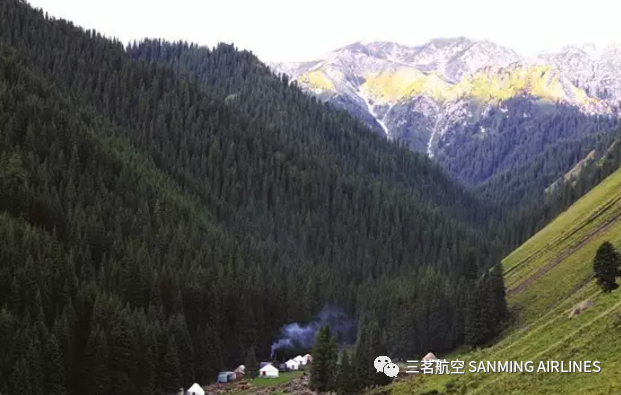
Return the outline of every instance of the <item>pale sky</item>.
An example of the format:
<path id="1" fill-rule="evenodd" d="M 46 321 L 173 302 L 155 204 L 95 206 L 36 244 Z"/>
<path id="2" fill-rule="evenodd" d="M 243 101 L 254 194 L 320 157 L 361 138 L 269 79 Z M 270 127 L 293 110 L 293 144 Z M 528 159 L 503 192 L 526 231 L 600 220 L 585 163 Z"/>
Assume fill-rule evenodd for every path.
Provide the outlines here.
<path id="1" fill-rule="evenodd" d="M 419 45 L 433 38 L 465 36 L 474 39 L 485 39 L 508 46 L 525 55 L 541 50 L 553 50 L 569 44 L 621 42 L 621 32 L 618 28 L 621 8 L 617 0 L 430 0 L 423 1 L 409 0 L 28 0 L 33 6 L 42 8 L 54 16 L 71 20 L 77 25 L 96 30 L 110 37 L 116 37 L 125 42 L 146 37 L 174 40 L 180 39 L 212 47 L 219 42 L 234 43 L 238 48 L 251 50 L 264 61 L 291 61 L 312 60 L 336 48 L 358 41 L 389 40 L 408 45 Z"/>

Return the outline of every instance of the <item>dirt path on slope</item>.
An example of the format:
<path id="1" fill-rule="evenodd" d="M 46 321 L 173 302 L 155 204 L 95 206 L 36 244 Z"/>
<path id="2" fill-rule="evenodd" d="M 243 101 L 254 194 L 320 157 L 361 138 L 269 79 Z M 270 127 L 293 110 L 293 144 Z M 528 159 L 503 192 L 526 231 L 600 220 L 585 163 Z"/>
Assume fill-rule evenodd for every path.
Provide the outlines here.
<path id="1" fill-rule="evenodd" d="M 604 232 L 621 219 L 621 210 L 617 210 L 613 215 L 600 225 L 594 229 L 586 236 L 581 240 L 563 251 L 554 259 L 542 267 L 533 274 L 521 282 L 521 283 L 507 291 L 507 296 L 514 296 L 522 292 L 527 287 L 535 281 L 543 276 L 559 264 L 569 256 L 575 252 L 601 233 Z"/>

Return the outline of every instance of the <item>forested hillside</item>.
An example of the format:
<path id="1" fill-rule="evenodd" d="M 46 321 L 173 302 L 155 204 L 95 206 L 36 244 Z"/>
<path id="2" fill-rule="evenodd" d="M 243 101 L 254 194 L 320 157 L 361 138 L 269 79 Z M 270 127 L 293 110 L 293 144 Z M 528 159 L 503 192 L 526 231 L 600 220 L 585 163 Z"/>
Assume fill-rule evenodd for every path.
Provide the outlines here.
<path id="1" fill-rule="evenodd" d="M 326 111 L 326 107 L 297 89 L 289 88 L 287 76 L 275 78 L 268 68 L 249 52 L 239 52 L 229 45 L 221 44 L 214 50 L 185 43 L 173 43 L 151 40 L 147 40 L 129 46 L 128 51 L 133 58 L 165 63 L 179 73 L 188 75 L 200 82 L 209 96 L 225 104 L 234 113 L 251 120 L 263 135 L 270 133 L 275 129 L 282 129 L 285 135 L 277 135 L 274 140 L 281 144 L 294 144 L 299 147 L 296 156 L 301 156 L 306 163 L 325 164 L 313 158 L 318 155 L 325 157 L 324 162 L 336 166 L 340 175 L 350 174 L 361 177 L 378 176 L 392 187 L 407 188 L 417 201 L 441 207 L 453 217 L 480 225 L 486 225 L 490 218 L 498 217 L 499 212 L 489 214 L 489 208 L 464 193 L 458 183 L 450 181 L 439 167 L 422 155 L 408 155 L 405 148 L 390 144 L 380 137 L 369 133 L 359 122 L 339 111 Z M 341 124 L 326 124 L 325 117 L 327 113 L 339 118 Z M 438 177 L 440 182 L 432 181 Z"/>
<path id="2" fill-rule="evenodd" d="M 601 158 L 617 136 L 612 130 L 607 130 L 597 133 L 592 133 L 576 139 L 560 139 L 558 143 L 548 148 L 541 153 L 531 158 L 526 164 L 514 167 L 495 176 L 486 182 L 473 189 L 475 193 L 484 198 L 496 202 L 506 208 L 523 207 L 538 203 L 543 197 L 551 191 L 551 186 L 557 181 L 570 169 L 591 154 L 596 158 Z"/>
<path id="3" fill-rule="evenodd" d="M 565 155 L 546 162 L 549 167 L 555 166 L 561 170 L 556 172 L 556 178 L 570 169 L 573 164 L 566 165 L 567 143 L 577 140 L 591 138 L 595 134 L 612 131 L 618 123 L 615 115 L 591 115 L 583 113 L 580 108 L 567 105 L 548 103 L 535 97 L 517 97 L 502 102 L 498 108 L 492 107 L 486 114 L 485 118 L 443 137 L 451 140 L 441 147 L 443 152 L 437 158 L 455 178 L 461 180 L 465 185 L 476 186 L 485 182 L 502 173 L 507 177 L 507 173 L 519 177 L 519 168 L 531 164 L 540 155 L 545 155 L 546 150 L 554 149 L 561 152 Z M 533 194 L 540 191 L 530 185 Z M 482 136 L 482 130 L 487 131 Z"/>
<path id="4" fill-rule="evenodd" d="M 269 357 L 269 347 L 284 323 L 309 320 L 328 302 L 342 307 L 354 320 L 361 316 L 383 322 L 406 309 L 405 322 L 386 333 L 391 349 L 410 356 L 431 346 L 444 351 L 466 341 L 475 345 L 494 335 L 503 311 L 502 277 L 482 274 L 499 259 L 499 246 L 487 229 L 498 220 L 498 213 L 479 203 L 426 158 L 383 139 L 343 112 L 329 109 L 272 74 L 250 54 L 223 45 L 212 51 L 187 45 L 149 42 L 125 50 L 121 44 L 63 21 L 52 20 L 18 0 L 0 2 L 0 304 L 0 392 L 10 394 L 145 394 L 173 392 L 194 382 L 214 381 L 217 370 L 240 364 L 251 346 L 261 359 Z M 393 288 L 393 298 L 368 298 L 384 291 Z"/>
<path id="5" fill-rule="evenodd" d="M 539 155 L 528 164 L 499 175 L 474 190 L 479 195 L 491 201 L 500 202 L 505 211 L 505 219 L 501 238 L 505 249 L 516 248 L 615 171 L 621 166 L 621 128 L 616 130 L 597 133 L 582 138 L 561 143 Z M 563 168 L 571 168 L 569 172 L 563 174 Z"/>

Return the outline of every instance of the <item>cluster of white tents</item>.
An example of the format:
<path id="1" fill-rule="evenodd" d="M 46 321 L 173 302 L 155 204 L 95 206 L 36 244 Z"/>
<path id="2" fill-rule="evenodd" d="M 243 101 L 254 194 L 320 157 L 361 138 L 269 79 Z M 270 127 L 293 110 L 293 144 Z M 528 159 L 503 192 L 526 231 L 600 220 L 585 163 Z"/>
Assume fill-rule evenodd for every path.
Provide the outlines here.
<path id="1" fill-rule="evenodd" d="M 288 370 L 298 370 L 303 366 L 307 365 L 312 362 L 312 357 L 309 353 L 304 356 L 299 355 L 289 360 L 284 364 Z M 259 370 L 259 377 L 272 378 L 279 377 L 279 370 L 271 363 L 265 363 Z M 205 395 L 205 391 L 203 389 L 198 383 L 194 383 L 185 393 L 185 395 Z M 245 372 L 245 365 L 241 365 L 233 372 L 224 372 L 220 374 L 234 373 L 242 377 Z M 226 383 L 229 379 L 221 381 Z M 181 390 L 179 394 L 183 394 L 183 390 Z M 220 383 L 220 375 L 218 380 Z"/>
<path id="2" fill-rule="evenodd" d="M 285 362 L 285 366 L 290 370 L 299 370 L 301 366 L 304 366 L 312 362 L 312 358 L 310 354 L 307 354 L 304 356 L 299 355 Z"/>

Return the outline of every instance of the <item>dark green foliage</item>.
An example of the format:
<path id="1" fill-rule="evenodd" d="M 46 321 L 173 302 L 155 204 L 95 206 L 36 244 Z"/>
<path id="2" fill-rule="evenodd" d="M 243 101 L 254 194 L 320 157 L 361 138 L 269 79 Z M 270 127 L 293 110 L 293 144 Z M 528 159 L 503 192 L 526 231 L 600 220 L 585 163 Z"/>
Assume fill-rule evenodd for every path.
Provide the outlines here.
<path id="1" fill-rule="evenodd" d="M 567 172 L 579 162 L 584 159 L 593 151 L 594 157 L 602 157 L 618 133 L 611 133 L 612 127 L 608 128 L 604 127 L 599 133 L 594 133 L 575 139 L 560 139 L 551 146 L 531 159 L 525 164 L 499 173 L 473 190 L 487 200 L 496 202 L 507 208 L 525 207 L 540 202 L 545 195 L 544 191 L 558 180 Z"/>
<path id="2" fill-rule="evenodd" d="M 605 128 L 602 132 L 571 140 L 562 139 L 560 143 L 547 149 L 524 165 L 498 174 L 485 183 L 475 188 L 474 192 L 485 199 L 503 207 L 505 212 L 504 224 L 497 226 L 495 232 L 500 235 L 507 253 L 516 248 L 615 171 L 621 166 L 621 127 L 612 132 Z M 581 163 L 579 174 L 564 179 L 565 173 Z"/>
<path id="3" fill-rule="evenodd" d="M 338 346 L 335 339 L 332 335 L 328 326 L 324 326 L 317 332 L 315 344 L 312 351 L 313 360 L 310 371 L 310 387 L 316 391 L 321 392 L 333 391 L 336 385 L 337 371 Z"/>
<path id="4" fill-rule="evenodd" d="M 99 328 L 95 328 L 91 333 L 86 344 L 86 348 L 84 352 L 84 363 L 82 367 L 83 373 L 82 388 L 84 392 L 89 395 L 104 395 L 110 393 L 110 387 L 111 383 L 110 379 L 109 352 L 108 344 L 103 330 Z"/>
<path id="5" fill-rule="evenodd" d="M 508 314 L 508 309 L 506 299 L 506 290 L 504 280 L 502 265 L 501 264 L 497 264 L 492 267 L 489 275 L 487 296 L 489 305 L 492 306 L 495 321 L 500 322 L 506 318 Z"/>
<path id="6" fill-rule="evenodd" d="M 506 301 L 504 282 L 501 265 L 497 264 L 491 270 L 473 284 L 471 292 L 468 295 L 466 303 L 465 326 L 465 343 L 472 346 L 480 346 L 497 336 L 507 316 L 508 312 Z"/>
<path id="7" fill-rule="evenodd" d="M 11 375 L 9 376 L 9 380 L 4 384 L 6 389 L 9 393 L 22 393 L 31 394 L 35 393 L 33 386 L 35 385 L 32 381 L 30 373 L 29 365 L 23 357 L 16 361 L 16 364 L 13 366 Z"/>
<path id="8" fill-rule="evenodd" d="M 51 335 L 48 340 L 43 354 L 44 382 L 45 393 L 52 395 L 66 395 L 65 382 L 65 376 L 63 362 L 58 343 L 54 335 Z"/>
<path id="9" fill-rule="evenodd" d="M 110 361 L 112 392 L 116 394 L 129 394 L 131 389 L 129 377 L 135 341 L 132 337 L 127 319 L 124 315 L 120 315 L 112 323 L 109 335 Z"/>
<path id="10" fill-rule="evenodd" d="M 350 353 L 344 350 L 341 356 L 340 363 L 338 367 L 338 375 L 336 387 L 336 391 L 338 395 L 351 395 L 359 393 L 359 389 L 356 382 L 356 373 L 354 370 L 350 356 Z"/>
<path id="11" fill-rule="evenodd" d="M 180 367 L 179 354 L 178 356 L 176 345 L 173 339 L 168 339 L 166 348 L 163 351 L 162 359 L 159 361 L 158 374 L 158 388 L 165 394 L 174 393 L 182 387 L 182 380 Z"/>
<path id="12" fill-rule="evenodd" d="M 385 346 L 408 356 L 425 348 L 449 349 L 463 342 L 464 298 L 468 293 L 467 282 L 500 256 L 497 240 L 489 236 L 488 225 L 498 214 L 473 198 L 429 160 L 378 136 L 344 113 L 326 107 L 273 74 L 252 55 L 222 44 L 213 51 L 189 45 L 148 41 L 126 49 L 94 32 L 81 30 L 64 21 L 49 20 L 20 0 L 0 1 L 0 257 L 0 392 L 44 394 L 46 381 L 70 395 L 165 393 L 215 380 L 218 371 L 239 366 L 251 346 L 263 360 L 283 323 L 310 320 L 327 302 L 340 305 L 354 318 L 362 312 L 376 314 L 386 334 Z M 49 339 L 55 336 L 65 380 L 54 381 L 49 372 L 58 360 Z M 386 324 L 401 315 L 398 328 Z"/>
<path id="13" fill-rule="evenodd" d="M 130 382 L 133 394 L 149 395 L 154 393 L 155 387 L 157 360 L 157 340 L 154 335 L 152 329 L 148 328 L 146 319 L 141 318 L 136 328 L 140 328 L 135 332 L 143 337 L 134 337 L 134 351 L 131 358 L 129 373 Z"/>
<path id="14" fill-rule="evenodd" d="M 355 376 L 355 387 L 359 388 L 365 388 L 380 385 L 386 385 L 392 380 L 382 372 L 377 372 L 374 366 L 374 361 L 378 356 L 389 355 L 385 346 L 379 324 L 376 320 L 367 318 L 361 321 L 358 331 L 359 334 L 355 349 L 352 365 Z"/>
<path id="15" fill-rule="evenodd" d="M 190 383 L 195 381 L 195 373 L 194 368 L 195 364 L 194 359 L 194 346 L 183 316 L 179 315 L 172 321 L 171 333 L 176 343 L 178 352 L 182 383 Z"/>
<path id="16" fill-rule="evenodd" d="M 520 188 L 537 194 L 567 171 L 591 150 L 597 134 L 614 129 L 618 122 L 616 117 L 605 115 L 594 116 L 584 113 L 577 107 L 559 104 L 552 108 L 529 97 L 517 97 L 504 101 L 499 107 L 492 107 L 487 113 L 484 119 L 466 126 L 464 130 L 457 132 L 459 138 L 444 146 L 439 141 L 439 148 L 443 154 L 437 158 L 455 178 L 467 185 L 475 186 L 488 181 L 499 174 L 504 173 L 505 181 L 496 185 L 503 187 L 505 194 L 494 196 L 499 201 L 508 201 L 523 198 L 525 194 Z M 551 160 L 541 161 L 536 156 L 547 155 L 552 152 L 557 153 Z M 489 132 L 482 138 L 480 132 L 482 127 Z M 520 116 L 506 116 L 507 109 L 509 114 L 519 114 Z M 522 188 L 518 180 L 523 182 Z M 539 190 L 530 188 L 539 187 Z"/>
<path id="17" fill-rule="evenodd" d="M 613 245 L 606 240 L 598 249 L 594 258 L 593 265 L 595 276 L 597 283 L 601 288 L 603 292 L 608 293 L 618 288 L 620 286 L 615 282 L 617 277 L 621 276 L 620 265 L 621 267 L 621 257 Z"/>
<path id="18" fill-rule="evenodd" d="M 23 201 L 25 189 L 26 178 L 26 174 L 20 155 L 3 153 L 0 157 L 0 204 L 7 211 L 18 215 L 23 208 Z"/>
<path id="19" fill-rule="evenodd" d="M 245 363 L 246 373 L 249 377 L 254 378 L 258 375 L 259 368 L 259 364 L 257 360 L 255 352 L 254 347 L 251 347 L 248 351 L 245 359 Z"/>

